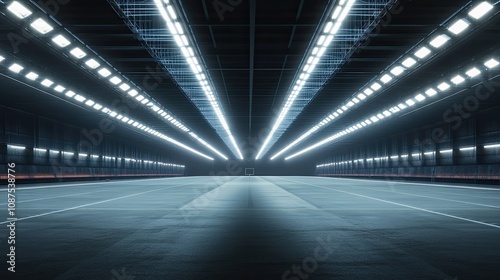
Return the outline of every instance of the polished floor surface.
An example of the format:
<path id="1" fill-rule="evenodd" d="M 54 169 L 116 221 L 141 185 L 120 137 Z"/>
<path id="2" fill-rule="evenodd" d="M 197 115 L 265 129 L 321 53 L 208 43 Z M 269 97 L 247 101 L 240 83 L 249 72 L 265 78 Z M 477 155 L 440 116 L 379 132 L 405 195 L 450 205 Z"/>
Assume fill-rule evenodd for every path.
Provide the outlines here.
<path id="1" fill-rule="evenodd" d="M 16 273 L 7 273 L 7 194 L 4 188 L 0 190 L 0 269 L 1 279 L 104 279 L 108 280 L 173 279 L 265 280 L 334 279 L 500 279 L 500 188 L 481 186 L 304 177 L 187 177 L 179 178 L 17 186 Z"/>

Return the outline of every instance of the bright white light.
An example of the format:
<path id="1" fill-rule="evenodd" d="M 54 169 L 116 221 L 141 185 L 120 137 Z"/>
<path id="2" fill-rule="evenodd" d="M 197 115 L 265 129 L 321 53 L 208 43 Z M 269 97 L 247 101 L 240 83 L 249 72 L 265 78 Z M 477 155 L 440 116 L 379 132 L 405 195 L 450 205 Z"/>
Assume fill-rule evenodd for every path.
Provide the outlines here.
<path id="1" fill-rule="evenodd" d="M 500 148 L 500 144 L 494 144 L 490 145 L 485 145 L 484 148 L 487 149 Z"/>
<path id="2" fill-rule="evenodd" d="M 88 106 L 92 106 L 96 103 L 92 100 L 89 100 L 84 104 Z"/>
<path id="3" fill-rule="evenodd" d="M 80 95 L 77 95 L 73 98 L 76 100 L 80 102 L 82 102 L 86 100 L 86 98 Z"/>
<path id="4" fill-rule="evenodd" d="M 409 68 L 416 64 L 417 62 L 416 60 L 410 57 L 409 57 L 403 61 L 402 64 L 404 66 L 407 68 Z"/>
<path id="5" fill-rule="evenodd" d="M 464 147 L 462 148 L 458 149 L 461 151 L 468 151 L 475 150 L 475 147 Z"/>
<path id="6" fill-rule="evenodd" d="M 461 33 L 466 29 L 469 27 L 470 23 L 463 19 L 461 19 L 457 21 L 448 28 L 449 31 L 456 35 L 460 34 Z"/>
<path id="7" fill-rule="evenodd" d="M 121 79 L 116 76 L 113 77 L 109 80 L 112 84 L 117 85 L 120 83 L 121 83 Z"/>
<path id="8" fill-rule="evenodd" d="M 30 24 L 32 25 L 31 26 L 40 33 L 43 34 L 45 34 L 53 30 L 53 27 L 41 18 L 39 18 Z"/>
<path id="9" fill-rule="evenodd" d="M 60 93 L 62 93 L 65 89 L 66 88 L 60 85 L 58 85 L 53 89 L 56 91 Z"/>
<path id="10" fill-rule="evenodd" d="M 362 100 L 366 99 L 366 95 L 365 95 L 361 93 L 360 94 L 359 93 L 357 97 L 361 100 Z"/>
<path id="11" fill-rule="evenodd" d="M 497 60 L 493 59 L 491 59 L 484 63 L 484 64 L 487 68 L 491 69 L 496 67 L 500 64 Z"/>
<path id="12" fill-rule="evenodd" d="M 18 73 L 24 69 L 24 67 L 16 63 L 12 64 L 9 68 L 9 70 L 13 72 Z"/>
<path id="13" fill-rule="evenodd" d="M 373 83 L 371 87 L 371 89 L 375 90 L 375 91 L 379 90 L 382 86 L 378 83 Z"/>
<path id="14" fill-rule="evenodd" d="M 103 106 L 99 104 L 96 104 L 92 107 L 96 110 L 101 110 L 99 109 L 103 108 Z"/>
<path id="15" fill-rule="evenodd" d="M 400 66 L 395 66 L 397 67 L 394 67 L 391 71 L 392 74 L 396 76 L 398 76 L 402 74 L 405 70 L 405 68 Z"/>
<path id="16" fill-rule="evenodd" d="M 449 36 L 443 34 L 434 38 L 430 43 L 434 48 L 440 48 L 442 46 L 451 39 Z"/>
<path id="17" fill-rule="evenodd" d="M 101 76 L 106 78 L 107 77 L 110 75 L 111 75 L 111 73 L 108 69 L 104 68 L 100 69 L 98 72 Z"/>
<path id="18" fill-rule="evenodd" d="M 72 91 L 67 91 L 65 95 L 68 97 L 72 97 L 76 95 L 77 94 Z"/>
<path id="19" fill-rule="evenodd" d="M 389 83 L 393 78 L 389 75 L 387 74 L 385 74 L 380 80 L 385 84 Z"/>
<path id="20" fill-rule="evenodd" d="M 30 10 L 18 2 L 17 1 L 13 1 L 7 8 L 8 10 L 18 17 L 18 18 L 23 19 L 31 15 L 32 13 Z"/>
<path id="21" fill-rule="evenodd" d="M 91 68 L 91 69 L 95 69 L 101 65 L 97 62 L 97 61 L 93 59 L 88 59 L 90 60 L 87 60 L 85 64 Z"/>
<path id="22" fill-rule="evenodd" d="M 120 89 L 123 91 L 126 91 L 130 89 L 130 86 L 127 84 L 125 83 L 120 85 Z"/>
<path id="23" fill-rule="evenodd" d="M 472 78 L 477 76 L 482 73 L 481 72 L 479 69 L 478 69 L 474 67 L 474 68 L 471 69 L 466 72 L 467 75 Z"/>
<path id="24" fill-rule="evenodd" d="M 86 56 L 87 55 L 84 51 L 77 47 L 70 51 L 71 54 L 78 59 L 80 59 Z"/>
<path id="25" fill-rule="evenodd" d="M 415 99 L 419 102 L 421 102 L 425 100 L 425 96 L 421 95 L 423 94 L 417 94 L 419 95 L 415 96 Z"/>
<path id="26" fill-rule="evenodd" d="M 43 86 L 48 87 L 52 86 L 54 83 L 54 82 L 48 79 L 44 79 L 41 83 Z"/>
<path id="27" fill-rule="evenodd" d="M 431 88 L 429 89 L 425 92 L 427 96 L 431 97 L 436 95 L 437 93 L 437 91 L 435 89 Z"/>
<path id="28" fill-rule="evenodd" d="M 143 95 L 140 95 L 136 97 L 136 100 L 141 101 L 145 98 Z"/>
<path id="29" fill-rule="evenodd" d="M 8 145 L 8 147 L 9 147 L 13 149 L 24 150 L 27 148 L 23 146 L 12 145 Z"/>
<path id="30" fill-rule="evenodd" d="M 51 40 L 57 44 L 57 45 L 61 47 L 65 47 L 71 44 L 71 42 L 62 35 L 58 35 Z"/>
<path id="31" fill-rule="evenodd" d="M 364 92 L 367 96 L 371 96 L 369 95 L 373 94 L 374 91 L 370 89 L 369 90 L 368 88 L 364 90 Z"/>
<path id="32" fill-rule="evenodd" d="M 406 104 L 410 106 L 414 106 L 416 103 L 411 99 L 410 99 L 406 101 Z"/>
<path id="33" fill-rule="evenodd" d="M 47 149 L 35 148 L 33 148 L 34 151 L 41 152 L 47 152 Z"/>
<path id="34" fill-rule="evenodd" d="M 420 49 L 416 52 L 415 51 L 415 56 L 417 56 L 417 57 L 422 59 L 429 55 L 431 52 L 431 50 L 426 47 L 423 47 Z"/>
<path id="35" fill-rule="evenodd" d="M 134 97 L 138 94 L 137 90 L 134 89 L 132 90 L 127 93 L 132 97 Z"/>
<path id="36" fill-rule="evenodd" d="M 448 83 L 442 82 L 444 83 L 441 83 L 438 87 L 439 90 L 444 91 L 450 88 L 450 85 Z"/>
<path id="37" fill-rule="evenodd" d="M 447 149 L 449 150 L 441 150 L 440 153 L 451 153 L 454 151 L 451 149 Z"/>
<path id="38" fill-rule="evenodd" d="M 486 1 L 484 1 L 478 5 L 469 12 L 469 16 L 470 16 L 475 19 L 479 19 L 489 12 L 492 8 L 493 10 L 493 5 L 492 5 Z"/>
<path id="39" fill-rule="evenodd" d="M 425 152 L 424 155 L 433 155 L 436 153 L 434 152 Z"/>
<path id="40" fill-rule="evenodd" d="M 464 82 L 465 80 L 465 78 L 461 77 L 463 76 L 458 75 L 451 79 L 451 81 L 456 85 L 458 85 Z"/>
<path id="41" fill-rule="evenodd" d="M 39 76 L 39 75 L 33 72 L 29 72 L 26 76 L 26 78 L 31 79 L 29 80 L 35 81 Z"/>

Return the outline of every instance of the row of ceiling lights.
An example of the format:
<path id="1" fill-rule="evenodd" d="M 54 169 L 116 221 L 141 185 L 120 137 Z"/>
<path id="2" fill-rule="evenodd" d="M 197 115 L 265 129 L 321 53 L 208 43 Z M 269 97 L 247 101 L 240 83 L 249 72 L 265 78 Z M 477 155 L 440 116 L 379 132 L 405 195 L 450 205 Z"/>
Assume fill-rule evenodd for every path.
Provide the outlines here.
<path id="1" fill-rule="evenodd" d="M 374 158 L 359 159 L 350 161 L 335 162 L 317 165 L 316 168 L 321 168 L 346 164 L 357 163 L 369 162 L 386 160 L 393 159 L 400 159 L 409 158 L 410 156 L 408 153 L 403 155 L 397 155 L 389 156 Z M 500 149 L 500 144 L 491 144 L 489 145 L 484 145 L 483 148 L 487 150 L 496 149 Z M 473 151 L 477 149 L 476 147 L 469 146 L 471 147 L 464 147 L 458 148 L 459 152 Z M 453 153 L 454 149 L 443 150 L 439 151 L 440 154 L 449 154 Z M 424 155 L 430 156 L 436 154 L 436 151 L 431 151 L 427 152 L 423 152 Z M 420 158 L 422 153 L 413 153 L 410 157 L 416 157 Z"/>
<path id="2" fill-rule="evenodd" d="M 64 49 L 68 50 L 68 57 L 72 57 L 74 62 L 81 63 L 84 69 L 88 71 L 94 76 L 110 84 L 119 92 L 126 95 L 134 101 L 150 110 L 154 113 L 196 140 L 227 161 L 227 157 L 192 131 L 160 104 L 152 99 L 151 97 L 127 78 L 116 70 L 106 61 L 97 55 L 93 57 L 86 52 L 95 53 L 89 47 L 82 44 L 75 36 L 61 27 L 56 34 L 52 36 L 50 41 L 57 50 Z M 53 25 L 61 25 L 57 23 L 49 23 L 47 19 L 43 17 L 37 17 L 31 20 L 30 26 L 43 37 L 50 33 L 56 33 Z M 34 15 L 32 11 L 26 6 L 17 1 L 12 1 L 7 8 L 11 14 L 22 20 L 30 20 Z"/>
<path id="3" fill-rule="evenodd" d="M 208 73 L 201 64 L 197 55 L 194 50 L 194 45 L 185 33 L 181 19 L 177 14 L 174 7 L 169 0 L 154 0 L 157 7 L 161 15 L 166 22 L 168 29 L 172 35 L 178 47 L 199 83 L 218 118 L 229 138 L 239 158 L 243 160 L 243 156 L 238 146 L 226 120 L 222 111 L 222 107 L 216 94 L 212 89 L 211 83 L 209 81 Z"/>
<path id="4" fill-rule="evenodd" d="M 275 133 L 285 118 L 294 102 L 323 56 L 328 49 L 355 2 L 355 0 L 340 0 L 333 12 L 330 19 L 326 22 L 322 28 L 323 32 L 321 34 L 316 40 L 314 47 L 308 57 L 305 64 L 299 74 L 293 85 L 293 89 L 286 100 L 286 102 L 273 126 L 271 131 L 263 144 L 256 157 L 257 160 L 263 156 L 263 153 Z"/>
<path id="5" fill-rule="evenodd" d="M 438 50 L 451 43 L 452 36 L 463 35 L 464 31 L 470 28 L 471 20 L 480 21 L 486 14 L 492 10 L 494 6 L 488 2 L 485 1 L 478 4 L 468 12 L 468 19 L 459 15 L 449 20 L 450 24 L 442 26 L 448 26 L 442 31 L 433 32 L 427 36 L 427 40 L 413 47 L 403 56 L 398 59 L 394 62 L 385 70 L 360 89 L 360 90 L 342 104 L 333 110 L 323 119 L 287 146 L 271 157 L 271 161 L 275 159 L 324 127 L 330 124 L 355 107 L 367 102 L 374 93 L 384 88 L 397 80 L 401 80 L 409 70 L 426 61 L 434 50 Z"/>
<path id="6" fill-rule="evenodd" d="M 78 156 L 81 157 L 99 158 L 101 157 L 104 159 L 117 160 L 121 160 L 133 162 L 140 162 L 154 164 L 158 164 L 158 165 L 174 167 L 185 168 L 185 166 L 171 163 L 167 163 L 145 160 L 136 159 L 128 158 L 124 158 L 107 156 L 93 155 L 95 154 L 90 155 L 85 153 L 78 153 Z M 61 154 L 69 156 L 74 156 L 77 154 L 73 152 L 55 150 L 51 150 L 42 148 L 33 148 L 33 151 L 42 153 L 46 153 Z M 26 150 L 26 146 L 14 145 L 10 145 L 9 143 L 8 147 L 12 149 L 19 150 Z"/>
<path id="7" fill-rule="evenodd" d="M 413 97 L 399 103 L 389 108 L 380 110 L 380 113 L 375 114 L 347 128 L 342 131 L 304 149 L 286 158 L 288 160 L 296 157 L 305 153 L 323 146 L 326 144 L 345 136 L 354 132 L 371 126 L 383 120 L 399 114 L 410 108 L 421 106 L 425 106 L 425 100 L 434 102 L 440 97 L 439 93 L 444 94 L 452 89 L 452 87 L 460 87 L 467 79 L 471 80 L 475 78 L 478 78 L 483 71 L 488 71 L 499 66 L 500 64 L 497 58 L 491 58 L 491 55 L 489 59 L 488 57 L 481 66 L 475 65 L 464 69 L 458 73 L 447 78 L 447 80 L 439 82 L 434 86 L 427 86 L 424 91 L 416 93 Z M 443 96 L 438 101 L 444 100 L 447 96 Z"/>

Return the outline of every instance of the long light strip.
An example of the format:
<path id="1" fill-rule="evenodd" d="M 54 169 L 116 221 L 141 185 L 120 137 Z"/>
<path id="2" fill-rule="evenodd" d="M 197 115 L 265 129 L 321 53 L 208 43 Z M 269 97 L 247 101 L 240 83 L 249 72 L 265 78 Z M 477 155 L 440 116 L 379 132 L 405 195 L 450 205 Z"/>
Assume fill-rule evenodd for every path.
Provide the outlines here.
<path id="1" fill-rule="evenodd" d="M 181 18 L 177 16 L 174 8 L 169 0 L 154 0 L 155 3 L 161 15 L 166 22 L 168 29 L 174 38 L 176 43 L 197 79 L 218 118 L 229 138 L 240 159 L 244 158 L 231 132 L 228 124 L 222 112 L 222 108 L 217 95 L 212 89 L 209 80 L 208 71 L 199 63 L 199 59 L 193 49 L 194 44 L 189 37 L 185 35 L 184 24 L 181 22 Z"/>
<path id="2" fill-rule="evenodd" d="M 138 162 L 142 161 L 148 163 L 158 164 L 161 165 L 177 167 L 181 168 L 185 168 L 185 165 L 181 165 L 177 164 L 160 162 L 147 161 L 139 159 L 123 158 L 119 158 L 118 159 L 122 159 L 126 161 Z M 53 153 L 60 153 L 68 155 L 75 155 L 75 152 L 63 151 L 51 150 L 49 151 Z M 102 156 L 94 154 L 90 156 L 93 158 L 97 158 L 102 157 L 105 159 L 116 159 L 118 158 L 117 157 L 106 156 Z M 11 148 L 16 149 L 24 150 L 27 148 L 23 146 L 15 145 L 8 144 L 7 146 Z M 50 150 L 44 148 L 33 148 L 33 151 L 46 153 Z M 78 156 L 84 157 L 88 157 L 90 155 L 88 154 L 82 153 L 78 153 Z"/>
<path id="3" fill-rule="evenodd" d="M 285 160 L 289 160 L 310 151 L 320 147 L 324 145 L 361 129 L 372 125 L 385 119 L 387 119 L 397 114 L 401 113 L 407 109 L 423 104 L 424 101 L 437 96 L 438 95 L 433 95 L 430 97 L 422 99 L 422 93 L 416 93 L 415 97 L 407 99 L 406 102 L 400 102 L 389 109 L 386 110 L 382 109 L 381 112 L 365 119 L 364 121 L 361 121 L 356 124 L 350 126 L 342 131 L 331 136 L 304 149 L 285 158 Z M 462 72 L 469 72 L 471 68 L 481 72 L 478 68 L 482 68 L 485 72 L 494 68 L 486 66 L 494 64 L 493 62 L 498 62 L 498 58 L 491 58 L 491 56 L 483 63 L 483 67 L 479 67 L 479 65 L 469 66 L 462 69 Z M 440 93 L 445 94 L 450 90 L 451 86 Z M 471 80 L 477 78 L 477 76 L 466 76 Z M 458 85 L 453 85 L 454 87 L 458 87 Z M 431 86 L 425 88 L 433 88 Z M 449 80 L 453 79 L 451 76 Z M 442 83 L 443 82 L 439 82 L 438 85 Z M 436 103 L 436 100 L 432 101 Z M 445 98 L 444 96 L 441 100 Z"/>
<path id="4" fill-rule="evenodd" d="M 383 87 L 398 80 L 402 80 L 411 68 L 413 68 L 429 59 L 431 50 L 437 50 L 446 45 L 451 45 L 451 36 L 463 35 L 461 32 L 456 34 L 450 30 L 453 25 L 447 25 L 447 22 L 454 22 L 459 18 L 463 16 L 459 14 L 454 18 L 448 20 L 441 26 L 448 26 L 447 31 L 434 31 L 427 35 L 425 43 L 416 45 L 409 49 L 406 54 L 399 58 L 383 71 L 369 82 L 358 90 L 353 96 L 346 100 L 339 106 L 334 109 L 325 117 L 314 126 L 304 133 L 298 138 L 270 158 L 273 160 L 281 155 L 327 125 L 329 125 L 349 111 L 353 109 L 355 104 L 359 106 L 367 102 L 373 95 L 376 91 L 380 91 Z M 480 19 L 494 7 L 485 0 L 471 9 L 469 16 L 472 14 L 477 16 L 476 21 Z M 481 13 L 475 11 L 480 8 Z"/>
<path id="5" fill-rule="evenodd" d="M 43 91 L 50 89 L 54 90 L 56 92 L 55 96 L 63 96 L 71 102 L 80 106 L 85 105 L 90 109 L 90 108 L 94 109 L 96 113 L 99 112 L 106 114 L 115 119 L 122 122 L 124 125 L 128 125 L 129 128 L 136 130 L 141 130 L 189 151 L 200 156 L 213 161 L 214 159 L 180 142 L 142 124 L 137 121 L 135 121 L 131 118 L 122 115 L 105 107 L 99 103 L 82 94 L 78 94 L 71 90 L 66 90 L 65 94 L 57 89 L 68 87 L 66 87 L 52 81 L 52 80 L 40 78 L 41 82 L 39 83 L 35 80 L 30 79 L 29 77 L 25 77 L 27 81 L 32 83 L 39 89 Z M 18 76 L 6 71 L 8 75 L 15 80 L 19 80 Z M 22 72 L 24 68 L 17 72 L 16 74 Z M 46 82 L 50 80 L 50 83 Z"/>
<path id="6" fill-rule="evenodd" d="M 288 96 L 284 105 L 268 136 L 264 142 L 256 157 L 257 161 L 260 159 L 275 133 L 282 123 L 285 117 L 299 94 L 323 56 L 333 40 L 351 9 L 356 0 L 344 0 L 339 1 L 331 17 L 322 27 L 323 32 L 316 39 L 314 46 L 315 46 L 306 61 L 308 61 L 297 76 L 293 89 Z"/>
<path id="7" fill-rule="evenodd" d="M 61 48 L 68 54 L 68 57 L 74 58 L 76 63 L 81 63 L 84 69 L 95 75 L 98 78 L 110 84 L 119 94 L 124 94 L 134 102 L 149 109 L 155 114 L 171 125 L 179 129 L 184 133 L 192 137 L 191 130 L 160 104 L 153 100 L 148 94 L 119 72 L 111 65 L 86 45 L 81 44 L 81 40 L 63 28 L 58 29 L 59 33 L 47 26 L 63 26 L 59 23 L 54 21 L 54 25 L 46 22 L 50 17 L 38 22 L 42 18 L 38 18 L 34 21 L 41 23 L 32 27 L 39 32 L 44 34 L 48 42 L 57 49 L 58 53 L 62 53 Z M 18 1 L 13 1 L 7 8 L 12 14 L 21 19 L 28 20 L 34 16 L 30 9 L 23 5 Z M 229 160 L 226 156 L 200 137 L 193 138 L 197 141 L 224 159 Z M 134 97 L 141 96 L 146 100 L 149 102 L 141 102 Z M 47 37 L 52 33 L 58 33 L 49 38 Z M 90 54 L 95 54 L 95 56 L 89 58 Z M 75 38 L 71 41 L 69 38 Z M 70 49 L 65 47 L 71 46 Z"/>

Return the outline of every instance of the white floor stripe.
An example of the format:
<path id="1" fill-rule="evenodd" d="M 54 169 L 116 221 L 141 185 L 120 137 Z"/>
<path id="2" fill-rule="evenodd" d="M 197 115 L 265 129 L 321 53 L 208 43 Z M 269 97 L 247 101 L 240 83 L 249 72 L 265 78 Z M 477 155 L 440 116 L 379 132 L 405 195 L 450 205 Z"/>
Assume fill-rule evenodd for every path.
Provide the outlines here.
<path id="1" fill-rule="evenodd" d="M 440 212 L 430 210 L 413 206 L 385 200 L 372 197 L 354 193 L 329 188 L 302 182 L 287 179 L 283 179 L 296 183 L 309 185 L 315 187 L 348 194 L 369 199 L 378 201 L 390 204 L 408 208 L 421 211 L 438 215 L 456 219 L 470 222 L 487 226 L 495 228 L 500 229 L 500 226 L 493 224 L 465 218 L 461 217 Z"/>
<path id="2" fill-rule="evenodd" d="M 193 183 L 188 183 L 175 186 L 168 187 L 151 190 L 134 194 L 119 197 L 96 202 L 77 206 L 58 210 L 40 214 L 26 217 L 19 218 L 15 221 L 19 221 L 31 219 L 39 217 L 46 216 L 58 213 L 64 212 L 81 208 L 91 206 L 108 202 L 122 199 L 141 195 L 161 190 L 169 189 L 179 187 L 196 183 L 200 183 L 198 182 L 191 182 Z M 9 223 L 11 221 L 6 221 L 4 222 L 0 222 L 0 225 Z"/>

